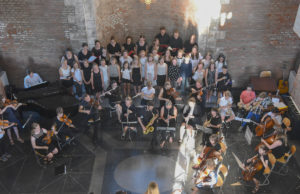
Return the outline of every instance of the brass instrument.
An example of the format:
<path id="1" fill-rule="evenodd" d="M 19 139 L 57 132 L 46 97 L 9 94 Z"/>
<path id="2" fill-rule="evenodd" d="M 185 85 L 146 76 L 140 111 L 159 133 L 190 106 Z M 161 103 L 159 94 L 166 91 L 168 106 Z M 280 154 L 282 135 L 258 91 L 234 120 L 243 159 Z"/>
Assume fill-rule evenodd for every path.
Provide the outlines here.
<path id="1" fill-rule="evenodd" d="M 154 122 L 158 117 L 158 114 L 154 115 L 153 116 L 149 122 L 146 126 L 145 128 L 147 129 L 144 131 L 143 130 L 143 134 L 147 135 L 149 133 L 154 131 L 154 127 L 152 126 Z"/>

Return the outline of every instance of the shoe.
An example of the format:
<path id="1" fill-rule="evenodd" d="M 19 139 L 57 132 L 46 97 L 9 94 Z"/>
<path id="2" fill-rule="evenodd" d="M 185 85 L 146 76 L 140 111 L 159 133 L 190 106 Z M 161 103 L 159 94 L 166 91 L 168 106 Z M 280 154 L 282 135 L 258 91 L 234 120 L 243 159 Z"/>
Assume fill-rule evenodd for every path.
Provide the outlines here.
<path id="1" fill-rule="evenodd" d="M 0 161 L 5 162 L 8 160 L 4 155 L 0 157 Z"/>
<path id="2" fill-rule="evenodd" d="M 238 132 L 242 132 L 243 128 L 243 126 L 241 126 L 238 128 Z"/>
<path id="3" fill-rule="evenodd" d="M 125 135 L 123 134 L 122 133 L 121 140 L 124 140 L 125 139 Z"/>
<path id="4" fill-rule="evenodd" d="M 13 140 L 10 140 L 10 145 L 12 146 L 16 145 L 15 144 Z"/>
<path id="5" fill-rule="evenodd" d="M 13 156 L 10 154 L 6 153 L 3 155 L 7 158 L 11 158 Z"/>
<path id="6" fill-rule="evenodd" d="M 24 143 L 24 140 L 22 138 L 18 138 L 17 141 L 21 142 L 19 143 Z"/>
<path id="7" fill-rule="evenodd" d="M 89 123 L 93 123 L 95 121 L 93 119 L 89 119 L 88 122 Z"/>

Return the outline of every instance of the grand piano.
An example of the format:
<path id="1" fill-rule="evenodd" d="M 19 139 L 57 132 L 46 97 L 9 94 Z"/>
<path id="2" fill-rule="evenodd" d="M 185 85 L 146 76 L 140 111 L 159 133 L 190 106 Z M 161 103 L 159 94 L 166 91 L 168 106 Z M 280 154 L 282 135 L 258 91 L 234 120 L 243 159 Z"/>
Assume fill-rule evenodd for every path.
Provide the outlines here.
<path id="1" fill-rule="evenodd" d="M 70 95 L 64 87 L 60 86 L 59 82 L 52 83 L 46 82 L 42 83 L 26 89 L 17 90 L 15 94 L 18 101 L 27 104 L 27 106 L 23 106 L 23 110 L 35 111 L 46 117 L 55 117 L 56 113 L 56 108 L 60 106 L 64 108 L 64 113 L 70 113 L 71 116 L 74 116 L 78 111 L 79 102 L 74 96 Z"/>

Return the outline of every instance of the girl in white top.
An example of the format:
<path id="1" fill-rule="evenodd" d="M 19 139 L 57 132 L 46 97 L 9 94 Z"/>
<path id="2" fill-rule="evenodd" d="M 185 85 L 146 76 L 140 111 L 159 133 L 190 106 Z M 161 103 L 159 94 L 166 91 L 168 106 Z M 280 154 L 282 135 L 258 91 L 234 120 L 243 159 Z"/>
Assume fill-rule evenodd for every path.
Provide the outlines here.
<path id="1" fill-rule="evenodd" d="M 67 64 L 67 60 L 64 60 L 61 67 L 60 66 L 59 71 L 60 79 L 63 80 L 70 80 L 71 76 L 71 67 Z"/>
<path id="2" fill-rule="evenodd" d="M 131 69 L 129 68 L 129 64 L 126 60 L 123 65 L 123 67 L 121 71 L 122 77 L 122 82 L 124 86 L 123 88 L 124 90 L 123 89 L 124 93 L 124 96 L 130 96 L 130 89 L 131 83 L 130 85 L 131 79 Z"/>
<path id="3" fill-rule="evenodd" d="M 222 54 L 221 53 L 215 63 L 217 71 L 217 73 L 221 73 L 222 72 L 222 68 L 223 66 L 227 66 L 227 64 L 225 60 L 225 56 Z"/>
<path id="4" fill-rule="evenodd" d="M 75 61 L 73 68 L 71 70 L 74 84 L 73 87 L 73 93 L 74 93 L 76 98 L 80 100 L 81 100 L 82 96 L 84 96 L 85 92 L 86 92 L 85 89 L 83 82 L 83 73 L 81 69 L 79 68 L 79 64 L 76 62 Z"/>
<path id="5" fill-rule="evenodd" d="M 202 61 L 200 61 L 197 66 L 193 69 L 193 75 L 192 77 L 194 82 L 198 81 L 196 80 L 201 80 L 201 84 L 203 85 L 203 81 L 205 74 L 205 69 L 203 67 L 204 65 Z"/>
<path id="6" fill-rule="evenodd" d="M 164 85 L 165 81 L 167 81 L 168 67 L 166 63 L 164 63 L 164 58 L 162 55 L 159 60 L 159 62 L 157 66 L 157 84 L 159 87 L 160 90 Z"/>
<path id="7" fill-rule="evenodd" d="M 160 56 L 158 53 L 158 50 L 154 49 L 152 52 L 154 62 L 157 63 L 158 63 Z"/>
<path id="8" fill-rule="evenodd" d="M 222 122 L 226 122 L 227 123 L 231 121 L 235 118 L 234 112 L 233 112 L 231 107 L 233 102 L 232 97 L 230 91 L 226 91 L 223 97 L 219 99 L 219 111 L 221 116 Z M 225 121 L 225 117 L 228 116 L 230 117 Z"/>
<path id="9" fill-rule="evenodd" d="M 150 54 L 148 58 L 148 60 L 145 67 L 145 86 L 148 81 L 150 81 L 152 84 L 152 86 L 156 86 L 157 74 L 157 66 L 155 62 L 153 60 L 153 56 Z"/>
<path id="10" fill-rule="evenodd" d="M 140 50 L 140 57 L 139 58 L 141 66 L 141 73 L 143 80 L 145 76 L 145 68 L 147 61 L 146 53 L 143 49 L 141 52 Z"/>
<path id="11" fill-rule="evenodd" d="M 102 89 L 106 90 L 108 88 L 110 79 L 109 76 L 109 70 L 107 64 L 106 66 L 106 62 L 105 59 L 101 59 L 100 65 L 99 67 L 102 72 L 104 84 L 104 88 Z"/>
<path id="12" fill-rule="evenodd" d="M 191 57 L 192 69 L 193 69 L 197 66 L 199 62 L 203 57 L 202 57 L 200 52 L 198 52 L 198 48 L 199 47 L 195 46 L 192 48 Z"/>
<path id="13" fill-rule="evenodd" d="M 128 52 L 129 51 L 125 50 L 124 49 L 123 54 L 120 58 L 119 61 L 120 59 L 121 68 L 122 68 L 125 61 L 127 61 L 129 65 L 130 66 L 133 60 L 128 54 Z"/>

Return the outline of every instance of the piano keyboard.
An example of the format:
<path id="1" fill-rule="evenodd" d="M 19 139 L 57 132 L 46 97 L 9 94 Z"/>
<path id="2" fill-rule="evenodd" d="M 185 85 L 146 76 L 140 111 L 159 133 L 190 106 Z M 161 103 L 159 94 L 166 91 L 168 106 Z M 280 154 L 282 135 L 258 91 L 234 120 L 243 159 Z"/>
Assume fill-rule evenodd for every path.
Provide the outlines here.
<path id="1" fill-rule="evenodd" d="M 174 127 L 157 127 L 157 130 L 160 131 L 176 131 L 176 128 Z"/>

